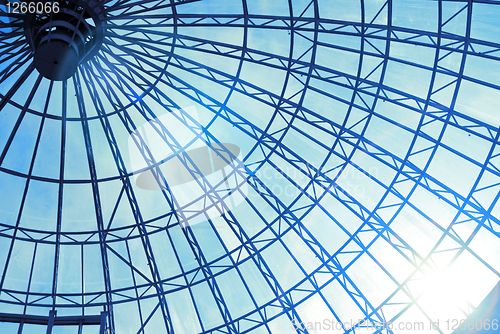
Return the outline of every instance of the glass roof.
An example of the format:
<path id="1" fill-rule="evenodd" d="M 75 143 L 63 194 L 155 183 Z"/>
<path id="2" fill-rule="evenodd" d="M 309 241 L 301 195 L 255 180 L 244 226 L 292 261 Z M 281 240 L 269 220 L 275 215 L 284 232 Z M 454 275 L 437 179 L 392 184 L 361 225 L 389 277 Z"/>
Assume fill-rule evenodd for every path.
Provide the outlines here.
<path id="1" fill-rule="evenodd" d="M 52 81 L 42 76 L 33 65 L 33 47 L 27 43 L 23 14 L 7 14 L 12 5 L 3 0 L 0 11 L 0 313 L 49 317 L 49 311 L 57 311 L 57 317 L 107 315 L 106 333 L 414 333 L 408 324 L 425 323 L 427 333 L 452 333 L 452 320 L 466 318 L 500 281 L 500 113 L 500 1 L 344 0 L 232 0 L 112 0 L 104 2 L 104 39 L 96 56 L 80 64 L 76 73 L 66 81 Z M 0 322 L 0 333 L 16 333 L 20 323 Z M 45 333 L 47 327 L 25 323 L 21 333 Z M 80 325 L 55 326 L 53 333 L 77 333 Z M 99 325 L 83 326 L 83 333 L 98 333 Z M 439 321 L 442 327 L 434 328 L 428 324 Z"/>

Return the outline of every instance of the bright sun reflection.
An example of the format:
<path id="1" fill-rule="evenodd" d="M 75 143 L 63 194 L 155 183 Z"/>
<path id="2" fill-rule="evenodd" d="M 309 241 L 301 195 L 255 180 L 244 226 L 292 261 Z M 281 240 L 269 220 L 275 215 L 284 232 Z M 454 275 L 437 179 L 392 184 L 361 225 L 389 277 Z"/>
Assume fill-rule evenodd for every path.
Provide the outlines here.
<path id="1" fill-rule="evenodd" d="M 418 301 L 418 304 L 421 308 L 434 323 L 439 323 L 439 327 L 443 333 L 452 333 L 459 325 L 461 320 L 466 318 L 468 313 L 472 310 L 470 306 L 477 307 L 491 289 L 488 284 L 478 284 L 481 279 L 481 268 L 473 269 L 468 267 L 473 266 L 466 255 L 465 258 L 460 258 L 452 265 L 445 269 L 436 269 L 426 272 L 421 282 L 421 297 Z"/>
<path id="2" fill-rule="evenodd" d="M 421 300 L 422 301 L 427 300 L 432 304 L 425 308 L 430 314 L 435 313 L 450 313 L 464 304 L 466 300 L 465 296 L 468 294 L 467 288 L 462 286 L 461 281 L 456 279 L 456 275 L 450 269 L 444 269 L 446 270 L 431 272 L 424 280 L 424 295 Z"/>

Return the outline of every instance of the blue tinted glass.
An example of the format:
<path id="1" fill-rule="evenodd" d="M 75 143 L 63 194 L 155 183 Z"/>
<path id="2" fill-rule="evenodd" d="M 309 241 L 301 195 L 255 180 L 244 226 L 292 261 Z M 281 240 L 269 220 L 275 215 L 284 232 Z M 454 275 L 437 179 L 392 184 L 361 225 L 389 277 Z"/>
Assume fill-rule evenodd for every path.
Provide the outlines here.
<path id="1" fill-rule="evenodd" d="M 448 334 L 477 308 L 499 282 L 500 92 L 500 1 L 343 0 L 235 1 L 211 0 L 134 0 L 84 1 L 70 0 L 57 2 L 6 2 L 0 6 L 0 332 L 17 332 L 20 315 L 43 320 L 43 325 L 25 324 L 21 333 L 46 333 L 50 310 L 57 310 L 55 333 L 77 333 L 80 320 L 83 333 L 97 333 L 102 325 L 108 333 L 338 333 L 419 331 Z"/>

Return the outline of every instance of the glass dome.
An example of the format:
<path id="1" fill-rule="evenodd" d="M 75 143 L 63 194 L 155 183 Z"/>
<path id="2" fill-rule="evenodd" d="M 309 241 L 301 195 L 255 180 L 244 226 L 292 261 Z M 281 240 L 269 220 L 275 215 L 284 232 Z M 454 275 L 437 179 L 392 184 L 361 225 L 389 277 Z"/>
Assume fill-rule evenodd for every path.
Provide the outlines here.
<path id="1" fill-rule="evenodd" d="M 58 1 L 61 13 L 15 13 L 15 2 L 2 1 L 0 13 L 0 333 L 28 333 L 416 333 L 422 323 L 426 333 L 452 333 L 454 324 L 472 313 L 500 281 L 500 110 L 500 1 L 344 0 L 200 0 Z M 71 71 L 60 75 L 55 72 L 64 49 L 71 49 Z M 41 53 L 46 65 L 34 61 Z"/>

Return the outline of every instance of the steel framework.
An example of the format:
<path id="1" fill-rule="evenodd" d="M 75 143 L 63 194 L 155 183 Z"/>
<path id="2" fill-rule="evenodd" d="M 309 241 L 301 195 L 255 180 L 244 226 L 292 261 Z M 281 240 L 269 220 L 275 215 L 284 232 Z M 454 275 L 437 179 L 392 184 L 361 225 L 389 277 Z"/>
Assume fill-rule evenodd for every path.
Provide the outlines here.
<path id="1" fill-rule="evenodd" d="M 33 52 L 24 37 L 22 15 L 0 12 L 0 199 L 5 199 L 0 206 L 0 312 L 19 314 L 20 318 L 57 311 L 72 317 L 107 314 L 108 333 L 136 332 L 141 333 L 310 333 L 311 309 L 322 310 L 324 316 L 343 324 L 340 332 L 356 333 L 343 323 L 355 320 L 361 328 L 405 319 L 405 314 L 418 314 L 427 321 L 435 321 L 434 313 L 423 304 L 425 292 L 417 285 L 434 268 L 451 268 L 465 258 L 499 282 L 500 263 L 483 251 L 482 243 L 499 250 L 500 153 L 498 111 L 500 80 L 483 69 L 500 65 L 500 40 L 481 33 L 488 21 L 478 14 L 484 8 L 500 14 L 500 2 L 484 0 L 425 1 L 425 28 L 416 28 L 400 17 L 401 8 L 415 1 L 351 1 L 352 15 L 329 14 L 330 1 L 284 1 L 280 10 L 261 11 L 246 0 L 228 6 L 222 1 L 120 0 L 107 1 L 103 45 L 95 58 L 80 66 L 74 77 L 64 82 L 49 81 L 37 73 L 32 63 Z M 251 192 L 243 206 L 203 225 L 181 228 L 168 185 L 153 199 L 164 204 L 161 210 L 149 206 L 133 182 L 133 172 L 127 164 L 127 139 L 132 136 L 156 177 L 162 177 L 159 164 L 142 138 L 133 136 L 139 125 L 178 109 L 180 123 L 206 143 L 221 143 L 224 130 L 233 134 L 245 153 L 246 178 Z M 156 123 L 159 134 L 174 151 L 182 148 L 164 124 Z M 182 109 L 195 104 L 207 119 L 198 121 Z M 417 239 L 410 234 L 412 224 L 430 240 Z M 93 225 L 78 227 L 79 216 L 91 217 Z M 465 317 L 478 305 L 476 300 L 461 309 Z M 398 333 L 381 325 L 373 333 Z M 36 219 L 38 214 L 49 212 L 46 225 Z M 50 275 L 42 274 L 40 266 L 48 268 Z M 190 166 L 189 156 L 183 156 L 185 166 Z"/>

